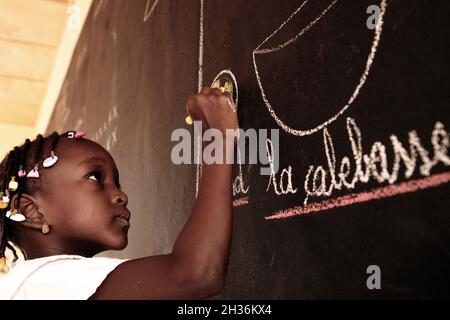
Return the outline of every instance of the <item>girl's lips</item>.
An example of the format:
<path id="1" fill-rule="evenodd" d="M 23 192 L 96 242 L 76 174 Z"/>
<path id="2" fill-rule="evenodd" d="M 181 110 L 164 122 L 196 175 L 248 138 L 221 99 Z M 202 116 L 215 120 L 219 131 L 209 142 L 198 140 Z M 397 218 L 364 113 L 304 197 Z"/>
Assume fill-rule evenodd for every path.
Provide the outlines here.
<path id="1" fill-rule="evenodd" d="M 131 214 L 129 210 L 125 208 L 122 208 L 122 210 L 114 214 L 114 220 L 119 221 L 120 223 L 125 225 L 128 226 L 130 225 L 130 220 Z"/>
<path id="2" fill-rule="evenodd" d="M 113 219 L 115 220 L 115 221 L 123 225 L 124 226 L 128 226 L 129 228 L 130 224 L 129 220 L 125 219 L 127 218 L 117 217 Z"/>

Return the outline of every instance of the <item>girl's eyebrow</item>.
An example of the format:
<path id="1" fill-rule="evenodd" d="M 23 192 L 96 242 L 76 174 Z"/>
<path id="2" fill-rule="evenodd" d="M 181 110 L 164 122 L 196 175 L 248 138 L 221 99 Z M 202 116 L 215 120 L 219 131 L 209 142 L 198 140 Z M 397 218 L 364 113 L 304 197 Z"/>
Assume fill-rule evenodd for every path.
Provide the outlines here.
<path id="1" fill-rule="evenodd" d="M 78 164 L 78 167 L 92 163 L 96 163 L 100 162 L 106 166 L 107 165 L 107 161 L 103 158 L 99 157 L 91 157 L 82 161 Z M 114 165 L 113 171 L 114 179 L 116 184 L 120 187 L 119 177 L 119 173 L 117 168 Z"/>
<path id="2" fill-rule="evenodd" d="M 99 157 L 92 157 L 87 159 L 86 159 L 82 161 L 78 164 L 78 167 L 88 164 L 92 163 L 96 163 L 100 162 L 106 165 L 107 161 L 103 158 Z"/>

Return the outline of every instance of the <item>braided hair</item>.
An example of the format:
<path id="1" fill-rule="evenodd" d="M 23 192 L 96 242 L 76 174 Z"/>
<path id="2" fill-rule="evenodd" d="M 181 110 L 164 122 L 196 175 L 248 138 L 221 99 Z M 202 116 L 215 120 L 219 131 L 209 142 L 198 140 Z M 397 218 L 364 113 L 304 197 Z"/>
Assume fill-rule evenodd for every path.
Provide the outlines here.
<path id="1" fill-rule="evenodd" d="M 19 170 L 31 171 L 37 165 L 41 168 L 41 163 L 50 155 L 50 151 L 55 151 L 61 135 L 54 131 L 51 135 L 44 137 L 41 134 L 37 135 L 35 140 L 26 139 L 23 145 L 14 147 L 3 160 L 0 164 L 0 182 L 1 192 L 5 193 L 9 193 L 9 198 L 12 199 L 13 195 L 17 195 L 17 202 L 20 207 L 20 198 L 23 193 L 33 194 L 41 187 L 40 183 L 40 179 L 30 179 L 23 175 L 18 175 Z M 5 254 L 5 249 L 8 247 L 17 259 L 15 248 L 9 244 L 10 234 L 9 219 L 6 218 L 6 213 L 11 209 L 12 201 L 4 208 L 0 209 L 0 258 L 4 258 Z M 9 182 L 13 179 L 17 180 L 18 186 L 15 191 L 8 190 Z"/>

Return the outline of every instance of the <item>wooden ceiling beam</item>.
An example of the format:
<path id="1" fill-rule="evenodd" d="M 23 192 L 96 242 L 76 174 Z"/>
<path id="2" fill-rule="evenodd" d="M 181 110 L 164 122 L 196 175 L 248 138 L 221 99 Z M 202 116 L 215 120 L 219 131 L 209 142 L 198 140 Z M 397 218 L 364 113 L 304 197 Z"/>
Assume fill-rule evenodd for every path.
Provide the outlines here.
<path id="1" fill-rule="evenodd" d="M 62 31 L 65 26 L 68 3 L 59 1 L 45 1 L 29 0 L 25 1 L 13 0 L 1 0 L 0 11 L 0 35 L 9 39 L 14 39 L 28 42 L 39 43 L 44 45 L 57 46 L 61 39 Z"/>
<path id="2" fill-rule="evenodd" d="M 0 71 L 2 75 L 11 76 L 22 77 L 37 80 L 42 80 L 46 81 L 50 75 L 54 60 L 56 50 L 43 47 L 38 47 L 21 44 L 2 41 L 0 39 Z"/>
<path id="3" fill-rule="evenodd" d="M 39 110 L 39 105 L 35 105 L 17 102 L 0 101 L 0 122 L 25 126 L 34 126 L 36 122 L 37 117 Z"/>

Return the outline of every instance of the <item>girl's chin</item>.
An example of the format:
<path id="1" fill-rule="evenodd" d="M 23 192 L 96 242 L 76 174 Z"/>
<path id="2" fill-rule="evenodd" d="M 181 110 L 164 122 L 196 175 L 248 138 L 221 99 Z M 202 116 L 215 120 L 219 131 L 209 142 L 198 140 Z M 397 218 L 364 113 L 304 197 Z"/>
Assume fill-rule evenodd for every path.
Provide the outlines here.
<path id="1" fill-rule="evenodd" d="M 126 248 L 128 244 L 128 237 L 125 235 L 124 239 L 120 245 L 119 245 L 117 250 L 121 250 Z"/>
<path id="2" fill-rule="evenodd" d="M 111 242 L 110 247 L 111 247 L 110 250 L 121 250 L 127 247 L 128 243 L 128 239 L 127 232 L 121 232 L 120 234 L 116 234 L 115 237 Z"/>

